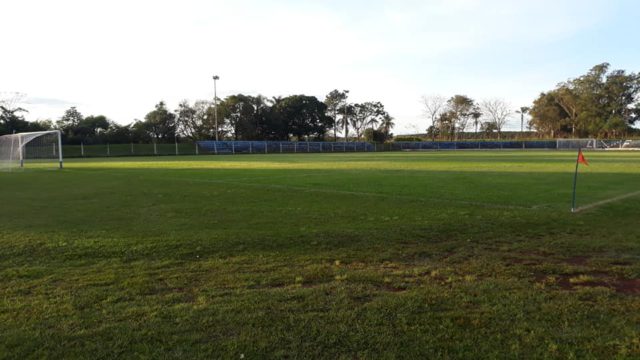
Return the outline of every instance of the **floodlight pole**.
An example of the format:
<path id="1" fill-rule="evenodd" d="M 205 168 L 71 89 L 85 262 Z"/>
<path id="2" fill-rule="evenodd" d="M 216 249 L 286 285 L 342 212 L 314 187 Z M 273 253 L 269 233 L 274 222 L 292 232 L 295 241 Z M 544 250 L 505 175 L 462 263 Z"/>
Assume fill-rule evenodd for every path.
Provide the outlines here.
<path id="1" fill-rule="evenodd" d="M 219 138 L 218 131 L 218 122 L 217 101 L 217 80 L 219 80 L 219 76 L 215 75 L 213 76 L 214 84 L 214 109 L 215 129 L 215 140 L 218 141 L 218 136 Z"/>

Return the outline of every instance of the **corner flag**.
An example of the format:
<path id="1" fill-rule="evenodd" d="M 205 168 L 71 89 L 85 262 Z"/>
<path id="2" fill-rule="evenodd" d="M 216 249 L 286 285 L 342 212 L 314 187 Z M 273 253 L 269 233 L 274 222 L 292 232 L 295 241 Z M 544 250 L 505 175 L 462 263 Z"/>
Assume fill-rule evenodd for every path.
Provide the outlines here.
<path id="1" fill-rule="evenodd" d="M 577 162 L 584 165 L 589 166 L 589 164 L 585 157 L 581 149 L 579 149 L 578 157 Z"/>
<path id="2" fill-rule="evenodd" d="M 576 195 L 577 181 L 579 164 L 583 164 L 584 165 L 589 166 L 589 164 L 584 155 L 581 148 L 579 148 L 576 164 L 574 176 L 573 190 L 572 205 L 571 211 L 575 213 L 577 209 L 576 206 Z"/>

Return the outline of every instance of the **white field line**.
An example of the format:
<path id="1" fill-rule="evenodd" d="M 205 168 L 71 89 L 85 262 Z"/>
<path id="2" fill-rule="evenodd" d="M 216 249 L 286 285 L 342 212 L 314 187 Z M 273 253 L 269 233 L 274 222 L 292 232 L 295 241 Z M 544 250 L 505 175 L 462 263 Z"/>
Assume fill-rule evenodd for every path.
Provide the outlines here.
<path id="1" fill-rule="evenodd" d="M 357 196 L 378 197 L 392 199 L 399 199 L 426 202 L 443 202 L 460 204 L 478 206 L 490 208 L 530 210 L 538 210 L 541 206 L 532 206 L 508 205 L 491 203 L 460 200 L 456 200 L 439 198 L 421 198 L 412 196 L 366 192 L 343 190 L 327 189 L 299 186 L 271 184 L 245 183 L 226 180 L 198 179 L 188 178 L 163 178 L 168 180 L 198 182 L 211 183 L 216 183 L 228 185 L 238 185 L 252 187 L 277 189 L 286 190 L 292 190 L 306 192 L 311 192 L 335 194 L 340 194 Z"/>
<path id="2" fill-rule="evenodd" d="M 634 192 L 625 194 L 608 199 L 600 201 L 594 203 L 579 207 L 574 211 L 575 213 L 590 210 L 600 206 L 615 202 L 621 201 L 632 197 L 639 196 L 640 196 L 640 191 L 636 191 Z"/>

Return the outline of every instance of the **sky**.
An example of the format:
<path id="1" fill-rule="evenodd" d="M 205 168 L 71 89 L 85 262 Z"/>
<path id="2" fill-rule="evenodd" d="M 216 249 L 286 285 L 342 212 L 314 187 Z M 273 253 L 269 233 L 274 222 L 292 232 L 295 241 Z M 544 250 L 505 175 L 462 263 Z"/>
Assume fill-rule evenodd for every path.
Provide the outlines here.
<path id="1" fill-rule="evenodd" d="M 146 1 L 2 0 L 0 71 L 0 97 L 15 92 L 26 94 L 22 106 L 28 110 L 27 119 L 59 119 L 67 108 L 75 105 L 84 116 L 101 114 L 123 125 L 142 118 L 161 100 L 174 110 L 181 100 L 213 99 L 213 75 L 219 75 L 218 98 L 239 93 L 271 97 L 299 94 L 313 95 L 322 100 L 332 89 L 349 89 L 351 102 L 381 101 L 396 120 L 395 134 L 423 132 L 429 125 L 421 100 L 422 96 L 465 94 L 477 100 L 501 98 L 515 109 L 529 105 L 540 92 L 552 89 L 557 83 L 583 74 L 596 64 L 608 61 L 614 69 L 640 72 L 640 46 L 637 46 L 639 2 L 634 0 L 324 0 L 214 0 Z M 519 119 L 515 113 L 508 128 L 519 129 Z"/>

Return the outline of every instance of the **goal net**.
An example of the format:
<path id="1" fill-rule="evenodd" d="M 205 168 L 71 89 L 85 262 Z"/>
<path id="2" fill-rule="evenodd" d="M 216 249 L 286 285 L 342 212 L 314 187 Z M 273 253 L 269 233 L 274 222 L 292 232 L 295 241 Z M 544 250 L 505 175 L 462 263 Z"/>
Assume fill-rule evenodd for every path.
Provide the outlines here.
<path id="1" fill-rule="evenodd" d="M 597 149 L 598 145 L 597 140 L 593 139 L 557 139 L 557 150 L 590 149 Z"/>
<path id="2" fill-rule="evenodd" d="M 585 149 L 612 150 L 640 150 L 640 140 L 607 140 L 585 139 L 557 139 L 557 149 L 562 150 L 576 149 L 580 148 Z"/>
<path id="3" fill-rule="evenodd" d="M 626 141 L 622 141 L 622 143 L 620 147 L 620 149 L 625 150 L 634 150 L 639 151 L 640 149 L 640 140 L 624 140 Z"/>
<path id="4" fill-rule="evenodd" d="M 0 170 L 8 170 L 23 167 L 27 164 L 33 164 L 39 167 L 49 167 L 54 164 L 58 168 L 63 168 L 63 157 L 61 145 L 61 134 L 59 130 L 49 131 L 20 133 L 8 135 L 0 136 Z"/>

